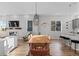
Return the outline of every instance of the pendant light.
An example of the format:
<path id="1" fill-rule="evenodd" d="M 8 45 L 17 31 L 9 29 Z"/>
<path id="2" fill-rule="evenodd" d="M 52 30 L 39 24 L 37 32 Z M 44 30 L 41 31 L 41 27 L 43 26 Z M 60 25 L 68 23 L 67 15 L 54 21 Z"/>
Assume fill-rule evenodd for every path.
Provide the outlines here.
<path id="1" fill-rule="evenodd" d="M 39 15 L 37 13 L 37 2 L 35 2 L 35 14 L 33 19 L 34 25 L 39 25 Z"/>

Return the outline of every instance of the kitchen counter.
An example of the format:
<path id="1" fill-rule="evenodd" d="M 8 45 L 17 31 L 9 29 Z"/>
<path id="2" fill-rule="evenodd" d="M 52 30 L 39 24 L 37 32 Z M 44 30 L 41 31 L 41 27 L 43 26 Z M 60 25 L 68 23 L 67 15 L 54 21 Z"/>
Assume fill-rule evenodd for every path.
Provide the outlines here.
<path id="1" fill-rule="evenodd" d="M 66 37 L 71 39 L 69 40 L 75 40 L 79 41 L 79 34 L 69 33 L 64 33 L 60 35 Z M 72 42 L 71 48 L 74 49 L 75 49 L 75 43 Z M 66 40 L 66 43 L 64 43 L 68 46 L 70 46 L 69 43 L 71 42 Z M 78 43 L 76 47 L 78 48 L 75 50 L 79 51 L 79 44 Z"/>
<path id="2" fill-rule="evenodd" d="M 63 36 L 70 38 L 72 40 L 79 40 L 79 34 L 68 33 L 64 33 L 60 35 Z"/>

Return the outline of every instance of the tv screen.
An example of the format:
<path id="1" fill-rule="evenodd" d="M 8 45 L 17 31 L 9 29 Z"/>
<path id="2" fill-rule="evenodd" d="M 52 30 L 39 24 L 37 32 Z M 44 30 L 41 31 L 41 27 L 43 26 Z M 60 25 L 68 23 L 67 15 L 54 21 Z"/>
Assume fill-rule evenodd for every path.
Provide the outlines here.
<path id="1" fill-rule="evenodd" d="M 9 27 L 19 27 L 19 21 L 9 21 Z"/>

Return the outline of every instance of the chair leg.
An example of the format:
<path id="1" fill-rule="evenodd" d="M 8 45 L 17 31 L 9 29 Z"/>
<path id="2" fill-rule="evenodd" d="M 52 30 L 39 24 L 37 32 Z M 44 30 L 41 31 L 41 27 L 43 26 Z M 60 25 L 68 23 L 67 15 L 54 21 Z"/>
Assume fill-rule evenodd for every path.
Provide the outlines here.
<path id="1" fill-rule="evenodd" d="M 76 52 L 76 42 L 75 44 L 75 54 Z"/>
<path id="2" fill-rule="evenodd" d="M 72 42 L 70 40 L 69 44 L 70 42 L 69 46 L 70 44 L 70 50 L 71 48 Z"/>
<path id="3" fill-rule="evenodd" d="M 64 40 L 65 46 L 63 47 L 66 47 L 67 42 L 68 41 Z"/>

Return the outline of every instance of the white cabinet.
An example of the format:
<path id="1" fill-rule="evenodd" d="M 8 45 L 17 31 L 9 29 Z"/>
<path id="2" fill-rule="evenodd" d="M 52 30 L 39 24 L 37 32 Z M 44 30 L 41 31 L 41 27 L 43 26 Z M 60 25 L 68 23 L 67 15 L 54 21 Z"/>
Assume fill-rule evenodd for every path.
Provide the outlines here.
<path id="1" fill-rule="evenodd" d="M 6 41 L 1 39 L 0 40 L 0 56 L 6 55 L 5 49 L 6 47 L 6 43 L 5 45 Z"/>
<path id="2" fill-rule="evenodd" d="M 6 38 L 7 42 L 6 45 L 7 43 L 7 53 L 9 53 L 14 47 L 14 38 L 10 37 L 8 37 Z"/>
<path id="3" fill-rule="evenodd" d="M 0 39 L 0 56 L 2 55 L 5 56 L 3 55 L 8 55 L 9 52 L 16 47 L 17 47 L 17 37 L 15 36 L 9 36 L 11 37 L 6 37 L 2 39 Z"/>

